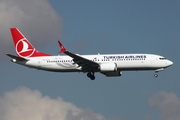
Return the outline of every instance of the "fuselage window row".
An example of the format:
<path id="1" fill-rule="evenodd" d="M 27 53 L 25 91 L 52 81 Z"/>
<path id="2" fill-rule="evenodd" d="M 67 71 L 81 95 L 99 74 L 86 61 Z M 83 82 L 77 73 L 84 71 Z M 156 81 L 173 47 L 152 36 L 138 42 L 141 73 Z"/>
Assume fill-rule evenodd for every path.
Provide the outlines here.
<path id="1" fill-rule="evenodd" d="M 56 63 L 63 62 L 63 63 L 68 62 L 74 62 L 71 60 L 62 60 L 60 61 L 47 61 L 47 63 L 54 63 L 52 62 Z"/>
<path id="2" fill-rule="evenodd" d="M 144 59 L 112 59 L 112 61 L 133 61 L 142 60 L 146 60 Z M 63 63 L 68 62 L 74 62 L 71 60 L 61 60 L 59 61 L 47 61 L 47 63 L 54 63 L 52 62 L 56 63 L 63 62 Z M 111 61 L 108 59 L 102 59 L 102 61 Z M 94 61 L 100 61 L 98 60 L 91 60 Z M 161 60 L 162 60 L 162 59 L 161 58 Z M 163 60 L 164 60 L 164 59 L 163 58 Z"/>

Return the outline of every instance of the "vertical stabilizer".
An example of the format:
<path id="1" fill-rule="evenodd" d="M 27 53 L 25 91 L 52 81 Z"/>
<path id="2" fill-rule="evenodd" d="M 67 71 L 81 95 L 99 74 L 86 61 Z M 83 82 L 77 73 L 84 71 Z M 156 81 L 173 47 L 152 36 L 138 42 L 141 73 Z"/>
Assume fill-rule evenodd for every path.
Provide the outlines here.
<path id="1" fill-rule="evenodd" d="M 25 37 L 17 28 L 10 28 L 10 29 L 12 36 L 16 52 L 19 57 L 26 58 L 31 57 L 46 56 L 50 56 L 50 54 L 43 53 L 36 50 L 32 45 Z"/>

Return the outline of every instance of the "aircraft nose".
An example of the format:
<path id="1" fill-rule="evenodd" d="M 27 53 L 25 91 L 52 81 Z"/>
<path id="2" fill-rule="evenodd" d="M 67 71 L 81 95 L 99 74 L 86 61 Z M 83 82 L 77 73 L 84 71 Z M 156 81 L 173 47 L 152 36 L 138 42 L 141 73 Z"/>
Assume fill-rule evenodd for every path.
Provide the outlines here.
<path id="1" fill-rule="evenodd" d="M 173 62 L 169 60 L 168 59 L 167 65 L 169 66 L 173 65 Z"/>

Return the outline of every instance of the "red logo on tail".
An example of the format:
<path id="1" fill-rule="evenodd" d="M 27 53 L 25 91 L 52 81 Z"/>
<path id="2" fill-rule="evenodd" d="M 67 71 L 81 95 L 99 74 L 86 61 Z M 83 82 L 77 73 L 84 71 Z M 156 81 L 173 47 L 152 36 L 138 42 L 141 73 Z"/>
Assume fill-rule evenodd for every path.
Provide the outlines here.
<path id="1" fill-rule="evenodd" d="M 35 48 L 32 47 L 30 43 L 25 39 L 27 38 L 24 38 L 20 40 L 16 43 L 16 51 L 18 55 L 18 56 L 23 57 L 28 57 L 32 56 L 35 51 Z"/>

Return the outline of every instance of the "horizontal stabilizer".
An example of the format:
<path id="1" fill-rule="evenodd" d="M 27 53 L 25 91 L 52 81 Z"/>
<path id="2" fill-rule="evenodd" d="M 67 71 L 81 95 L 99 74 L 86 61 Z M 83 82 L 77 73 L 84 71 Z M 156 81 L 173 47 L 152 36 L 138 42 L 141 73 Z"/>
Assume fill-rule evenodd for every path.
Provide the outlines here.
<path id="1" fill-rule="evenodd" d="M 8 56 L 19 61 L 27 61 L 28 59 L 23 58 L 13 55 L 9 54 L 5 54 Z"/>

